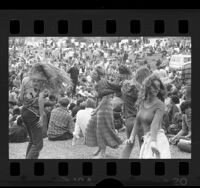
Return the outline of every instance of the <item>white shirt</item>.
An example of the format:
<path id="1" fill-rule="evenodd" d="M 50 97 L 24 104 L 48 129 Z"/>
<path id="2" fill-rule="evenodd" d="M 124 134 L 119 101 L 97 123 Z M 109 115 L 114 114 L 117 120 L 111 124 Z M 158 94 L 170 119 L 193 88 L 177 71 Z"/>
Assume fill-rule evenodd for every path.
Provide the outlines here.
<path id="1" fill-rule="evenodd" d="M 91 114 L 94 109 L 90 108 L 87 108 L 83 110 L 79 110 L 76 116 L 76 120 L 75 127 L 73 134 L 76 138 L 79 138 L 80 136 L 81 131 L 84 137 L 85 135 L 85 131 L 87 127 L 89 121 L 91 117 Z"/>
<path id="2" fill-rule="evenodd" d="M 167 72 L 163 69 L 159 69 L 161 70 L 154 70 L 156 71 L 152 72 L 160 78 L 164 78 L 167 77 Z"/>

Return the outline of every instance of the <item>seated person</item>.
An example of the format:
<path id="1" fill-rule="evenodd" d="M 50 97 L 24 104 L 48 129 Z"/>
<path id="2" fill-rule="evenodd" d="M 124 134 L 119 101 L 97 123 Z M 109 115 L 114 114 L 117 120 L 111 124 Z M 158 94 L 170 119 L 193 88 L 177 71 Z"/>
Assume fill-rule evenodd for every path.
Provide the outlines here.
<path id="1" fill-rule="evenodd" d="M 81 105 L 81 104 L 83 101 L 83 99 L 78 99 L 76 103 L 76 105 L 72 110 L 72 117 L 75 117 L 78 111 L 82 109 L 83 109 Z"/>
<path id="2" fill-rule="evenodd" d="M 122 117 L 122 112 L 121 105 L 116 106 L 113 110 L 114 124 L 116 130 L 119 131 L 123 128 L 123 124 L 124 124 Z"/>
<path id="3" fill-rule="evenodd" d="M 9 128 L 9 142 L 17 143 L 20 142 L 24 142 L 28 141 L 28 134 L 25 126 L 24 125 L 23 121 L 21 117 L 20 115 L 11 128 Z"/>
<path id="4" fill-rule="evenodd" d="M 74 145 L 76 140 L 77 139 L 81 137 L 79 136 L 85 136 L 85 131 L 87 127 L 87 125 L 91 117 L 91 115 L 93 111 L 95 108 L 95 104 L 94 100 L 90 99 L 87 99 L 85 103 L 86 103 L 85 105 L 85 109 L 79 110 L 76 116 L 75 131 L 74 129 L 73 136 L 73 141 L 72 145 Z"/>
<path id="5" fill-rule="evenodd" d="M 21 114 L 20 109 L 18 106 L 16 106 L 13 108 L 12 115 L 10 117 L 9 121 L 10 127 L 12 127 L 14 123 L 20 115 Z"/>
<path id="6" fill-rule="evenodd" d="M 43 136 L 44 138 L 47 137 L 47 132 L 49 124 L 49 123 L 51 112 L 53 109 L 54 105 L 55 104 L 49 101 L 48 101 L 44 103 L 44 110 L 45 114 L 44 112 L 45 116 L 44 114 L 43 125 Z"/>
<path id="7" fill-rule="evenodd" d="M 170 143 L 175 144 L 177 144 L 178 143 L 180 139 L 189 140 L 191 140 L 191 101 L 185 101 L 181 104 L 182 118 L 182 129 L 178 132 L 179 133 L 170 139 Z M 182 143 L 179 144 L 182 145 Z"/>
<path id="8" fill-rule="evenodd" d="M 173 134 L 173 135 L 178 133 L 181 129 L 182 125 L 181 126 L 182 119 L 181 115 L 177 106 L 178 102 L 179 104 L 179 99 L 176 95 L 172 95 L 170 100 L 170 104 L 168 110 L 169 123 L 169 127 L 167 129 L 167 133 L 169 134 Z"/>
<path id="9" fill-rule="evenodd" d="M 73 132 L 74 127 L 74 123 L 72 117 L 69 112 L 67 108 L 69 104 L 69 100 L 66 96 L 65 98 L 60 98 L 59 101 L 59 106 L 56 108 L 52 110 L 49 123 L 48 132 L 47 130 L 48 139 L 53 141 L 60 140 L 64 140 L 71 139 L 73 136 L 72 132 Z"/>

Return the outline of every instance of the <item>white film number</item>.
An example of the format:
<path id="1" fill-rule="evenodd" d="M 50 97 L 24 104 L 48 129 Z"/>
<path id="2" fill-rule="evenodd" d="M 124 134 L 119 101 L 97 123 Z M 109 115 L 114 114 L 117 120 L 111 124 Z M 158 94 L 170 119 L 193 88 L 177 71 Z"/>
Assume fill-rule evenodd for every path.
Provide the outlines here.
<path id="1" fill-rule="evenodd" d="M 173 181 L 175 185 L 183 186 L 187 185 L 188 181 L 187 178 L 173 178 Z"/>

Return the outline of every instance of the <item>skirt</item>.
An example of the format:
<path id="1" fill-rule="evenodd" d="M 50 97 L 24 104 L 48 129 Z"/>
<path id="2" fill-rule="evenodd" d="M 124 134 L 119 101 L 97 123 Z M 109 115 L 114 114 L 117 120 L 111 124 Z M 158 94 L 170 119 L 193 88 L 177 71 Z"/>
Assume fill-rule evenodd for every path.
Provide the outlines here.
<path id="1" fill-rule="evenodd" d="M 113 116 L 113 111 L 112 106 L 108 103 L 107 103 L 99 109 L 96 115 L 92 116 L 90 120 L 86 129 L 85 135 L 84 144 L 90 147 L 99 147 L 104 148 L 107 146 L 111 147 L 112 148 L 117 148 L 121 143 L 122 145 L 122 141 L 115 131 L 114 121 Z"/>
<path id="2" fill-rule="evenodd" d="M 163 129 L 159 129 L 157 135 L 157 145 L 158 149 L 160 152 L 160 158 L 163 159 L 170 159 L 171 157 L 169 142 L 165 134 Z M 141 148 L 139 158 L 142 159 L 152 159 L 157 158 L 155 157 L 157 156 L 153 155 L 150 144 L 151 142 L 151 136 L 149 131 L 144 137 L 143 141 L 144 141 Z"/>

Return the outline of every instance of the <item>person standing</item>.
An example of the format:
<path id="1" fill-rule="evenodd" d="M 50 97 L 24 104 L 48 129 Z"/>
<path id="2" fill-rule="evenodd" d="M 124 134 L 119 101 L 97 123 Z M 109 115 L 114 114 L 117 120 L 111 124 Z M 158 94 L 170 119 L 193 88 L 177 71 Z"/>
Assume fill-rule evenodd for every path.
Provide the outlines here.
<path id="1" fill-rule="evenodd" d="M 79 71 L 77 63 L 73 63 L 75 64 L 68 70 L 68 74 L 69 73 L 73 83 L 73 89 L 72 92 L 74 96 L 76 93 L 76 88 L 78 83 Z"/>
<path id="2" fill-rule="evenodd" d="M 171 158 L 170 148 L 169 146 L 169 142 L 162 127 L 163 118 L 165 111 L 164 98 L 165 94 L 165 90 L 164 86 L 159 78 L 155 75 L 150 75 L 152 76 L 147 77 L 143 83 L 143 87 L 140 94 L 140 103 L 139 101 L 140 106 L 139 110 L 137 114 L 135 124 L 129 139 L 124 142 L 127 144 L 131 143 L 134 144 L 136 135 L 140 127 L 142 126 L 144 131 L 143 143 L 140 150 L 139 159 L 148 159 L 159 158 L 164 159 Z"/>
<path id="3" fill-rule="evenodd" d="M 68 75 L 52 65 L 47 63 L 35 63 L 32 67 L 27 78 L 23 81 L 20 93 L 19 99 L 23 105 L 21 113 L 22 119 L 27 129 L 29 137 L 29 143 L 26 152 L 26 159 L 38 159 L 40 152 L 43 147 L 43 129 L 42 125 L 44 117 L 44 107 L 45 89 L 50 90 L 55 93 L 60 90 L 59 89 L 64 87 L 63 84 L 64 82 L 66 84 L 65 88 L 67 90 L 71 83 Z"/>
<path id="4" fill-rule="evenodd" d="M 144 79 L 150 75 L 150 72 L 148 68 L 144 66 L 140 68 L 136 71 L 135 78 L 131 79 L 131 73 L 127 68 L 123 68 L 119 69 L 119 73 L 121 74 L 124 73 L 123 75 L 125 80 L 123 83 L 121 90 L 122 92 L 122 98 L 124 102 L 124 113 L 126 130 L 127 138 L 129 138 L 131 134 L 135 121 L 137 113 L 137 107 L 136 103 L 141 86 Z M 126 144 L 121 154 L 120 158 L 129 158 L 132 150 L 133 148 L 133 144 Z M 140 147 L 141 147 L 142 141 L 143 132 L 142 127 L 138 133 L 138 139 Z"/>
<path id="5" fill-rule="evenodd" d="M 85 138 L 84 142 L 86 146 L 93 147 L 98 147 L 98 149 L 94 154 L 97 159 L 101 158 L 105 158 L 106 147 L 108 146 L 112 148 L 117 148 L 121 143 L 122 145 L 122 140 L 118 136 L 115 131 L 113 115 L 113 110 L 111 100 L 113 93 L 120 91 L 120 87 L 116 84 L 109 82 L 108 81 L 105 77 L 105 73 L 102 67 L 98 66 L 99 67 L 96 67 L 92 75 L 92 77 L 96 83 L 96 87 L 97 94 L 99 101 L 99 103 L 97 107 L 92 114 L 92 116 L 89 122 L 85 132 Z"/>
<path id="6" fill-rule="evenodd" d="M 29 77 L 29 80 L 23 85 L 21 90 L 20 101 L 21 101 L 23 106 L 22 109 L 21 113 L 23 121 L 27 129 L 29 136 L 30 140 L 27 148 L 26 155 L 26 159 L 37 159 L 39 156 L 39 154 L 43 147 L 43 134 L 42 129 L 43 131 L 42 124 L 43 120 L 44 100 L 43 85 L 45 78 L 38 74 L 39 75 L 34 74 L 36 75 Z"/>

